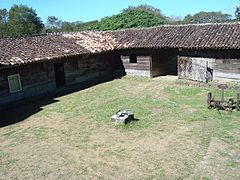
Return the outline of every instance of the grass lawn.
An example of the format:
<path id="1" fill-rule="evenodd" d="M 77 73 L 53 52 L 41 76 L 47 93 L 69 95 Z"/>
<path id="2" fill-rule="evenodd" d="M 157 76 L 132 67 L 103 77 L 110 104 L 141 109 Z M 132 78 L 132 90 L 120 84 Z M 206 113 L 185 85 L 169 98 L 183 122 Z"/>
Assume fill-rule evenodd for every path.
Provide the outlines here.
<path id="1" fill-rule="evenodd" d="M 207 109 L 206 100 L 207 94 L 210 90 L 220 99 L 220 92 L 217 88 L 209 87 L 190 86 L 178 81 L 169 81 L 162 79 L 156 79 L 123 77 L 124 78 L 97 85 L 87 89 L 58 98 L 51 102 L 46 100 L 15 108 L 0 116 L 0 121 L 11 121 L 11 118 L 19 118 L 22 122 L 0 128 L 0 179 L 70 179 L 204 179 L 240 179 L 240 113 L 235 110 L 231 113 Z M 135 113 L 135 117 L 140 120 L 126 125 L 115 125 L 111 121 L 111 117 L 118 109 L 128 108 Z M 238 90 L 228 90 L 226 95 L 235 97 Z"/>

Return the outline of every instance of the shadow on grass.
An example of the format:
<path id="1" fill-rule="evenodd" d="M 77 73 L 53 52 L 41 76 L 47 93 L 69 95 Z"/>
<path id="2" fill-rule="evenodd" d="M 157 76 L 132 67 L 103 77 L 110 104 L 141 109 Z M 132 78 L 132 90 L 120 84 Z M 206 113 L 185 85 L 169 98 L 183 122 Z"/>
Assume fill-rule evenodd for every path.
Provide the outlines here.
<path id="1" fill-rule="evenodd" d="M 39 112 L 44 109 L 42 107 L 47 105 L 50 104 L 58 102 L 60 100 L 53 99 L 55 98 L 72 93 L 86 89 L 94 86 L 100 84 L 111 81 L 118 78 L 122 78 L 124 76 L 109 76 L 111 77 L 99 78 L 93 79 L 86 82 L 84 82 L 68 86 L 60 87 L 62 88 L 57 88 L 54 92 L 27 99 L 9 104 L 6 106 L 2 108 L 1 106 L 0 111 L 0 128 L 8 126 L 23 121 L 29 117 Z"/>
<path id="2" fill-rule="evenodd" d="M 135 119 L 131 119 L 125 122 L 125 125 L 135 122 L 137 122 L 141 119 L 133 118 Z"/>
<path id="3" fill-rule="evenodd" d="M 23 121 L 32 115 L 37 113 L 41 111 L 43 106 L 57 102 L 59 100 L 56 100 L 52 98 L 51 99 L 49 98 L 50 99 L 45 99 L 38 101 L 27 103 L 23 105 L 24 104 L 19 104 L 19 106 L 8 109 L 2 110 L 0 113 L 0 128 L 3 127 L 11 125 Z"/>
<path id="4" fill-rule="evenodd" d="M 140 120 L 140 119 L 135 118 L 130 121 L 131 122 L 136 122 Z"/>

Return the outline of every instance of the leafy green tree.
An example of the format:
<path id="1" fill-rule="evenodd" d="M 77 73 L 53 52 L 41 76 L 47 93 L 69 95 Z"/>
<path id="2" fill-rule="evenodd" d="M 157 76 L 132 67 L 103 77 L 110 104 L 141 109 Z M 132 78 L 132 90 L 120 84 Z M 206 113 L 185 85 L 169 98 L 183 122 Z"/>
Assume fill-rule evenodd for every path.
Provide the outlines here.
<path id="1" fill-rule="evenodd" d="M 61 20 L 54 16 L 48 16 L 47 20 L 47 24 L 46 27 L 48 32 L 56 32 L 61 31 L 62 26 L 63 24 L 62 20 Z"/>
<path id="2" fill-rule="evenodd" d="M 150 7 L 144 6 L 144 9 L 141 5 L 137 7 L 130 7 L 126 9 L 123 10 L 122 13 L 101 19 L 96 25 L 92 27 L 92 29 L 103 30 L 112 30 L 129 28 L 146 27 L 157 26 L 165 23 L 166 21 L 166 17 L 162 15 L 161 16 L 160 10 L 154 9 Z"/>
<path id="3" fill-rule="evenodd" d="M 140 10 L 148 12 L 153 14 L 157 16 L 162 16 L 163 18 L 163 16 L 160 9 L 158 9 L 150 5 L 144 4 L 145 5 L 134 6 L 130 6 L 127 8 L 122 10 L 122 12 L 126 12 L 132 10 Z"/>
<path id="4" fill-rule="evenodd" d="M 65 32 L 69 32 L 74 31 L 74 24 L 73 23 L 64 21 L 63 23 L 62 21 L 62 24 L 61 31 Z"/>
<path id="5" fill-rule="evenodd" d="M 40 18 L 41 17 L 38 17 L 35 11 L 27 6 L 23 5 L 13 5 L 9 11 L 8 21 L 7 26 L 8 26 L 8 30 L 7 34 L 15 35 L 34 34 L 40 33 L 44 26 Z"/>
<path id="6" fill-rule="evenodd" d="M 0 36 L 4 36 L 6 33 L 7 29 L 7 25 L 8 13 L 6 9 L 0 9 Z"/>
<path id="7" fill-rule="evenodd" d="M 216 23 L 227 22 L 231 21 L 231 15 L 227 14 L 223 14 L 222 12 L 202 12 L 204 11 L 197 13 L 193 15 L 189 15 L 185 16 L 184 20 L 183 21 L 184 23 L 191 24 L 209 23 Z"/>
<path id="8" fill-rule="evenodd" d="M 74 22 L 74 31 L 81 31 L 88 30 L 92 30 L 94 26 L 95 27 L 97 25 L 98 21 L 96 19 L 95 21 L 83 22 Z"/>
<path id="9" fill-rule="evenodd" d="M 6 9 L 0 9 L 0 23 L 7 23 L 8 13 Z"/>

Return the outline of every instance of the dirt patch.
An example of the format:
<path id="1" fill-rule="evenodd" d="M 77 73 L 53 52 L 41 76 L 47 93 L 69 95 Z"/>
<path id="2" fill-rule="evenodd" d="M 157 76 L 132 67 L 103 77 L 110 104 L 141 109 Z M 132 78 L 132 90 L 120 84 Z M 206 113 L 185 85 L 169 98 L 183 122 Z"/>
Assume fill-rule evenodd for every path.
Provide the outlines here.
<path id="1" fill-rule="evenodd" d="M 159 76 L 152 79 L 155 80 L 161 80 L 169 82 L 174 81 L 176 81 L 178 78 L 178 76 L 175 76 L 167 75 L 165 76 Z"/>
<path id="2" fill-rule="evenodd" d="M 230 179 L 240 179 L 240 150 L 234 146 L 228 144 L 222 141 L 215 138 L 213 138 L 210 144 L 206 155 L 201 162 L 197 164 L 194 174 L 194 176 L 199 177 L 208 177 L 212 179 L 217 179 L 221 180 Z"/>

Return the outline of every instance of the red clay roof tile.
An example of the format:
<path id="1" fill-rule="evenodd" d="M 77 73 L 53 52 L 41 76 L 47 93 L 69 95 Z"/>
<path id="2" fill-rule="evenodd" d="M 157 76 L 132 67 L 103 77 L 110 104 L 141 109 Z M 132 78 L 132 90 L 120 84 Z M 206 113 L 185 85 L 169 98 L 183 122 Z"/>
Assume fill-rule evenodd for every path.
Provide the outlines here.
<path id="1" fill-rule="evenodd" d="M 101 32 L 91 31 L 67 33 L 57 33 L 45 35 L 18 37 L 0 38 L 0 64 L 7 66 L 23 64 L 39 61 L 47 61 L 53 59 L 69 56 L 76 55 L 98 53 L 109 51 L 116 49 L 145 48 L 176 48 L 199 49 L 240 49 L 240 23 L 223 23 L 221 24 L 209 24 L 187 25 L 167 25 L 149 28 L 131 29 Z"/>

